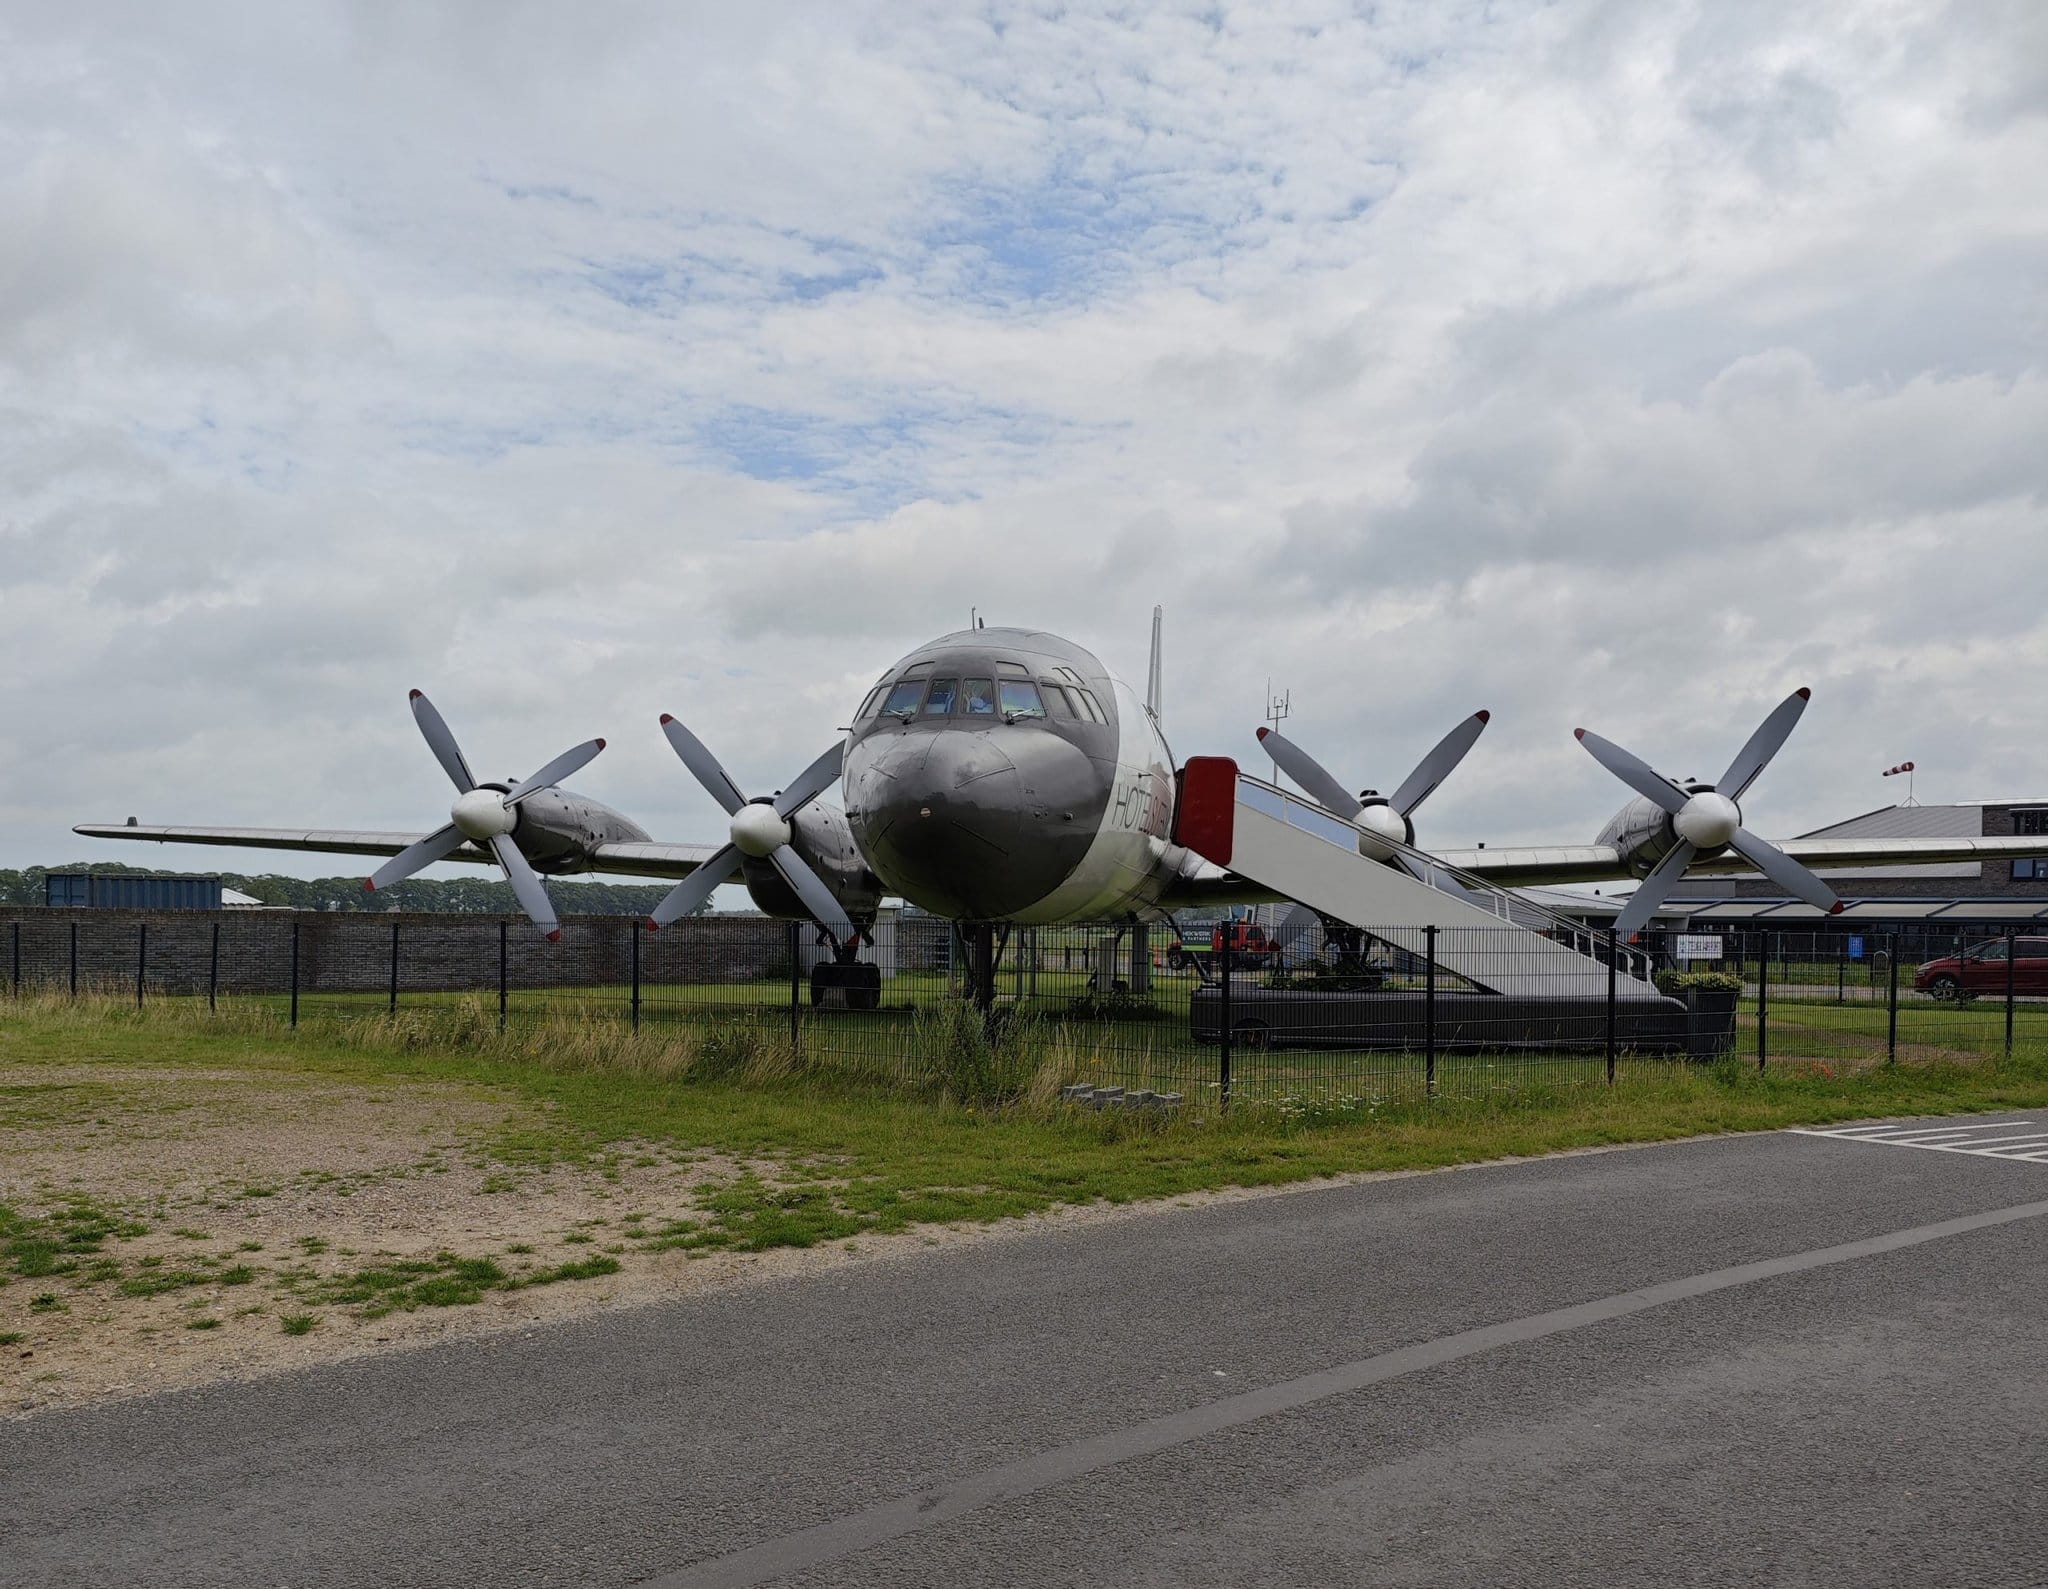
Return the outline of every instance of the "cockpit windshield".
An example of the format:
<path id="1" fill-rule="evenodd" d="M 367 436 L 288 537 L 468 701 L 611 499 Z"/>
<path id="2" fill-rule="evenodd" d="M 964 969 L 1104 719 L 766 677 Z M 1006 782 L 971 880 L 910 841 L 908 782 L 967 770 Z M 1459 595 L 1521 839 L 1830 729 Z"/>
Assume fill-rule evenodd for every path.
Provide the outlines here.
<path id="1" fill-rule="evenodd" d="M 1001 709 L 1005 719 L 1042 718 L 1048 714 L 1036 685 L 1029 681 L 1006 678 L 1000 681 L 999 692 Z"/>
<path id="2" fill-rule="evenodd" d="M 885 678 L 864 703 L 856 720 L 864 722 L 874 717 L 935 726 L 946 718 L 985 718 L 1009 724 L 1033 722 L 1068 733 L 1077 727 L 1107 722 L 1085 687 L 1066 668 L 1057 669 L 1060 677 L 1034 679 L 1022 664 L 985 656 L 964 655 L 944 658 L 925 658 L 909 664 L 893 682 Z M 983 670 L 979 675 L 967 674 L 970 667 Z"/>
<path id="3" fill-rule="evenodd" d="M 926 682 L 923 678 L 901 680 L 890 692 L 883 708 L 886 714 L 907 716 L 915 713 L 925 692 Z"/>

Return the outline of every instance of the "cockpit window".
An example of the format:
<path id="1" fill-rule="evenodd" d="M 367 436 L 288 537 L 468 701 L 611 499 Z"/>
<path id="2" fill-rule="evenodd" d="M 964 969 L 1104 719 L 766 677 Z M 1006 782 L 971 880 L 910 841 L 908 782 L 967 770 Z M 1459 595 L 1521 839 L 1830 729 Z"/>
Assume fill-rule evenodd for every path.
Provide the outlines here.
<path id="1" fill-rule="evenodd" d="M 864 721 L 874 714 L 877 705 L 884 692 L 884 685 L 877 685 L 867 696 L 856 714 L 855 722 Z"/>
<path id="2" fill-rule="evenodd" d="M 1075 716 L 1074 710 L 1068 701 L 1064 689 L 1058 684 L 1050 680 L 1041 680 L 1040 684 L 1044 699 L 1050 708 L 1052 716 L 1061 719 L 1070 719 Z"/>
<path id="3" fill-rule="evenodd" d="M 946 715 L 952 711 L 957 692 L 957 681 L 952 678 L 935 678 L 932 683 L 923 707 L 924 715 Z"/>
<path id="4" fill-rule="evenodd" d="M 1043 718 L 1047 713 L 1036 686 L 1028 679 L 1003 678 L 998 685 L 1001 710 L 1006 719 Z"/>
<path id="5" fill-rule="evenodd" d="M 1106 724 L 1107 720 L 1092 692 L 1084 687 L 1075 686 L 1071 688 L 1073 696 L 1080 704 L 1091 721 L 1100 724 Z"/>
<path id="6" fill-rule="evenodd" d="M 915 713 L 925 691 L 925 680 L 921 678 L 906 678 L 894 686 L 884 703 L 883 712 L 892 715 L 911 715 Z"/>
<path id="7" fill-rule="evenodd" d="M 993 681 L 987 678 L 969 678 L 964 681 L 965 711 L 967 715 L 994 715 L 997 710 Z"/>

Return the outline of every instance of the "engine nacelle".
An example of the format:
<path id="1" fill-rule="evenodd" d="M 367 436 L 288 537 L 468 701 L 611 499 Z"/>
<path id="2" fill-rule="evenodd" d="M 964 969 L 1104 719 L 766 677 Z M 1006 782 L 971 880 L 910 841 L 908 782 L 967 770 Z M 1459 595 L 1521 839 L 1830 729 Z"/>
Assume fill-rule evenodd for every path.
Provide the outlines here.
<path id="1" fill-rule="evenodd" d="M 1645 876 L 1677 845 L 1680 836 L 1672 816 L 1651 800 L 1640 798 L 1623 807 L 1605 826 L 1595 842 L 1615 847 L 1625 864 L 1638 876 Z M 1686 785 L 1688 795 L 1706 794 L 1710 800 L 1718 799 L 1707 784 Z M 1698 845 L 1700 855 L 1718 854 L 1727 847 L 1722 843 Z M 1734 820 L 1739 820 L 1739 810 L 1725 801 Z M 1716 811 L 1706 814 L 1717 817 L 1722 814 Z"/>
<path id="2" fill-rule="evenodd" d="M 791 844 L 815 872 L 864 934 L 882 903 L 882 882 L 868 867 L 852 835 L 847 816 L 836 808 L 815 802 L 800 809 L 790 820 Z M 773 916 L 809 920 L 809 913 L 769 860 L 749 857 L 742 862 L 742 878 L 749 895 L 760 909 Z"/>
<path id="3" fill-rule="evenodd" d="M 536 872 L 548 875 L 563 875 L 587 870 L 598 847 L 611 842 L 648 842 L 651 835 L 624 815 L 596 801 L 557 786 L 534 793 L 515 807 L 516 821 L 511 830 L 511 838 Z M 478 788 L 506 792 L 507 784 L 484 784 Z"/>

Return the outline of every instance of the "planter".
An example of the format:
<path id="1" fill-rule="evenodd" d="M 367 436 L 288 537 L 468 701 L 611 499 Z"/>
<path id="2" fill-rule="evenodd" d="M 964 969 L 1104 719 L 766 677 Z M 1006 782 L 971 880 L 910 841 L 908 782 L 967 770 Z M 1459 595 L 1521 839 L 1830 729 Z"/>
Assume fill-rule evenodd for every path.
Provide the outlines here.
<path id="1" fill-rule="evenodd" d="M 1687 1053 L 1691 1060 L 1704 1062 L 1716 1060 L 1733 1053 L 1735 1046 L 1735 1017 L 1740 994 L 1735 990 L 1687 989 L 1682 994 L 1687 1006 Z"/>

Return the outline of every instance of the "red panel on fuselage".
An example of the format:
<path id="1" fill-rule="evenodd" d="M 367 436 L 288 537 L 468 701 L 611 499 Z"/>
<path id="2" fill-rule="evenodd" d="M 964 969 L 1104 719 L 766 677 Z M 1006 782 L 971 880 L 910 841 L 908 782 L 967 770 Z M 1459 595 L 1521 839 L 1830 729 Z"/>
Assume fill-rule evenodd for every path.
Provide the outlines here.
<path id="1" fill-rule="evenodd" d="M 1231 758 L 1198 756 L 1189 758 L 1180 772 L 1173 835 L 1174 842 L 1218 865 L 1228 867 L 1232 854 L 1238 766 Z"/>

